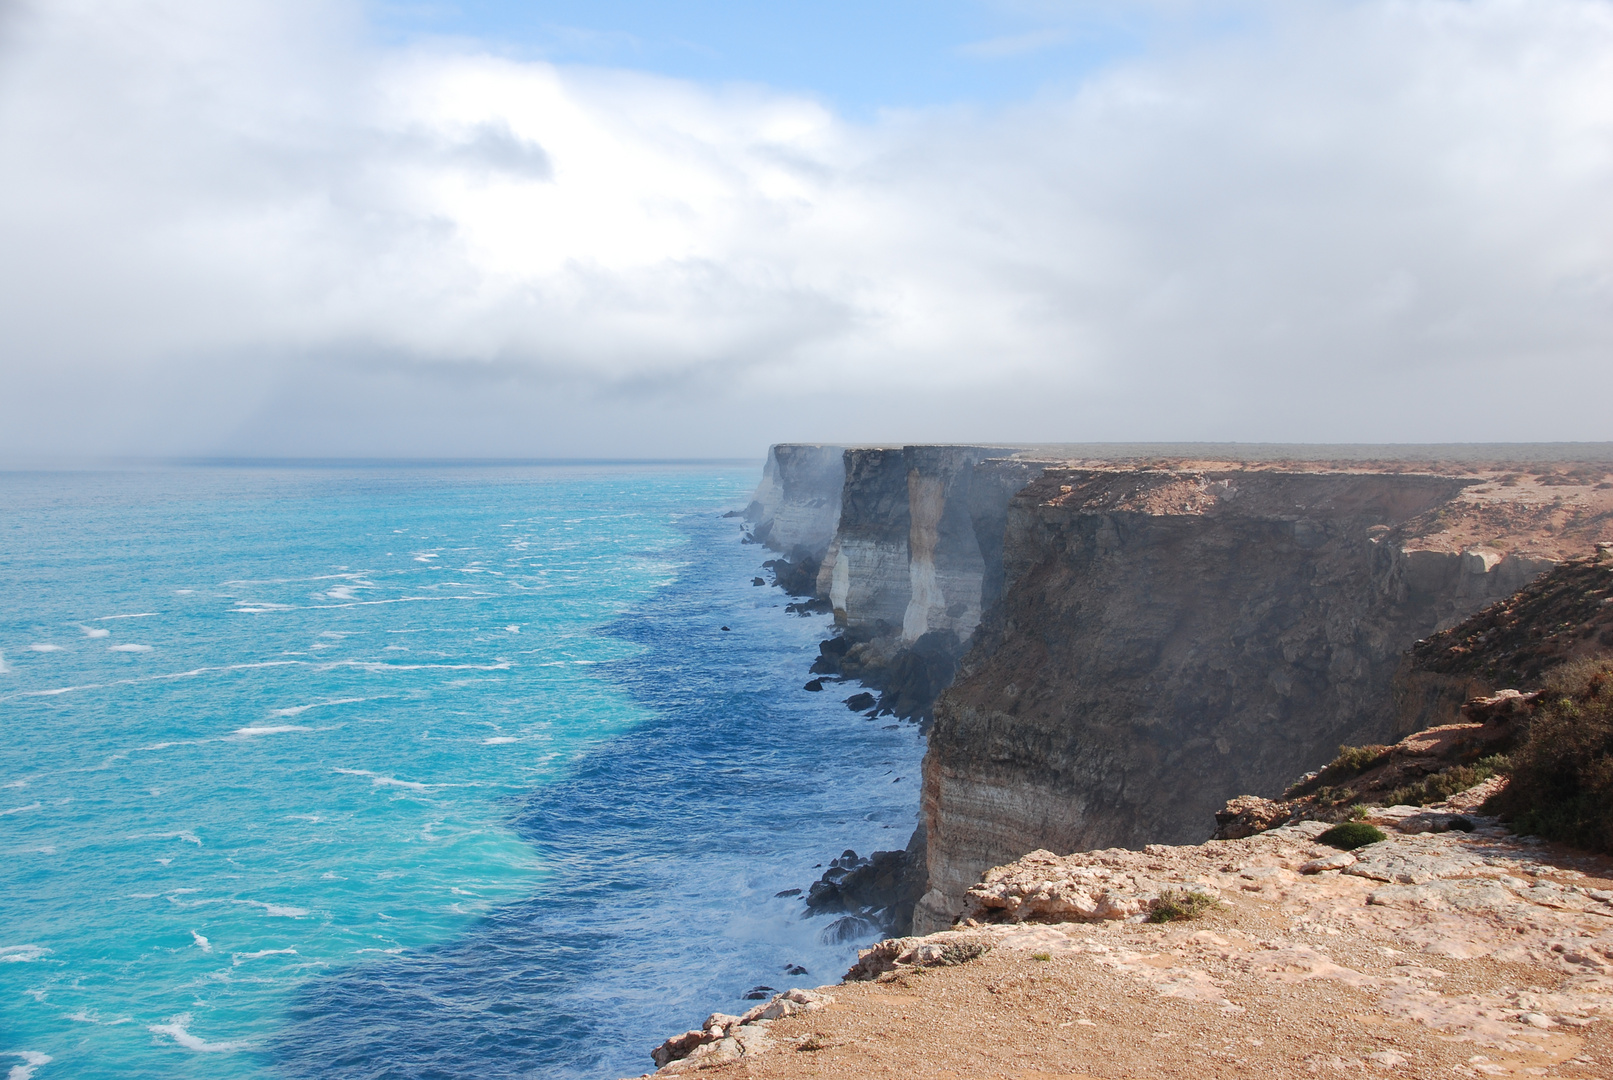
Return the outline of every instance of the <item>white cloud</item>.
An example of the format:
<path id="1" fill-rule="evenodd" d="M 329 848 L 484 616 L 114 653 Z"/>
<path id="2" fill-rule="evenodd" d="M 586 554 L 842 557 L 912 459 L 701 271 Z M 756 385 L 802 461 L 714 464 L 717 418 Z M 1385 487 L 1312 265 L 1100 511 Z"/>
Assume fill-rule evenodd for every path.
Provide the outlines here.
<path id="1" fill-rule="evenodd" d="M 1175 42 L 1092 77 L 1074 94 L 988 111 L 936 108 L 853 125 L 814 102 L 757 88 L 710 88 L 637 74 L 521 62 L 455 47 L 384 48 L 367 41 L 354 11 L 313 3 L 51 2 L 0 23 L 0 378 L 0 453 L 751 453 L 771 437 L 1399 439 L 1606 438 L 1613 332 L 1613 8 L 1601 0 L 1385 0 L 1254 9 L 1232 29 Z"/>

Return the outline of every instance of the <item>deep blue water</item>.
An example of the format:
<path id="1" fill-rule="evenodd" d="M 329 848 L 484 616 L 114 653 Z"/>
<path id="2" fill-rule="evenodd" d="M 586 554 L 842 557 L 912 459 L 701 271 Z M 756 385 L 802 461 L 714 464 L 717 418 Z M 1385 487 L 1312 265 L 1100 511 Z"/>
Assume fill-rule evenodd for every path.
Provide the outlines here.
<path id="1" fill-rule="evenodd" d="M 0 473 L 0 1056 L 11 1077 L 617 1077 L 647 1070 L 649 1046 L 715 1010 L 738 1011 L 748 987 L 831 983 L 855 956 L 776 891 L 806 886 L 834 853 L 902 846 L 915 819 L 920 741 L 915 728 L 868 721 L 801 687 L 827 621 L 786 615 L 779 592 L 750 584 L 765 557 L 723 513 L 746 502 L 758 470 L 740 466 L 409 467 L 405 468 L 180 468 L 91 473 Z"/>

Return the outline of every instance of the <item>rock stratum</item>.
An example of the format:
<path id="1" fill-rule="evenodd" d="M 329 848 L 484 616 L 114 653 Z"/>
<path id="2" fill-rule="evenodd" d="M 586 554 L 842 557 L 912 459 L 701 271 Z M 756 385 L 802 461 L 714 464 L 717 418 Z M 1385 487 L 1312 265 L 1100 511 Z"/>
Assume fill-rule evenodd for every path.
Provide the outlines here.
<path id="1" fill-rule="evenodd" d="M 1613 447 L 1244 448 L 1210 447 L 774 446 L 750 510 L 754 538 L 782 553 L 780 581 L 810 582 L 810 598 L 833 612 L 838 630 L 813 669 L 822 679 L 859 679 L 880 693 L 859 706 L 932 723 L 921 801 L 925 889 L 912 918 L 915 931 L 949 926 L 981 872 L 1038 848 L 1063 851 L 1203 840 L 1215 810 L 1240 793 L 1276 797 L 1295 776 L 1329 762 L 1341 744 L 1391 743 L 1409 732 L 1452 721 L 1465 698 L 1492 688 L 1479 674 L 1408 669 L 1408 649 L 1613 537 Z"/>

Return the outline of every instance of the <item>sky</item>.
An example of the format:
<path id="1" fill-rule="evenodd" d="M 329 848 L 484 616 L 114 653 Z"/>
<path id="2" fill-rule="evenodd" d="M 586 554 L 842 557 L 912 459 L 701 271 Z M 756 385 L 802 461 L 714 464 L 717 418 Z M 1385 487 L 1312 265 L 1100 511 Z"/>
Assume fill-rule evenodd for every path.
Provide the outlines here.
<path id="1" fill-rule="evenodd" d="M 210 0 L 0 0 L 0 461 L 22 464 L 92 457 L 759 457 L 769 442 L 1543 441 L 1613 438 L 1613 0 L 959 0 L 821 3 Z"/>

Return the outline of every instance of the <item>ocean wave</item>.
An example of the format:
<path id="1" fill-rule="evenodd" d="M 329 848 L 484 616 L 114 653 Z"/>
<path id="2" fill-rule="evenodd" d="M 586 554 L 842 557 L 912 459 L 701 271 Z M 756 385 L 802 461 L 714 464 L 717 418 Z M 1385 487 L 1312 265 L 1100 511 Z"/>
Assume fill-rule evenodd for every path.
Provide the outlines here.
<path id="1" fill-rule="evenodd" d="M 5 1055 L 23 1059 L 24 1064 L 12 1066 L 8 1073 L 8 1080 L 31 1080 L 34 1074 L 35 1069 L 49 1063 L 53 1060 L 52 1055 L 31 1051 L 14 1051 Z"/>
<path id="2" fill-rule="evenodd" d="M 315 702 L 303 705 L 272 710 L 271 715 L 278 717 L 290 717 L 299 715 L 309 710 L 317 708 L 363 702 L 368 699 L 361 697 L 354 697 Z"/>
<path id="3" fill-rule="evenodd" d="M 202 846 L 202 842 L 191 830 L 183 830 L 174 832 L 149 834 L 131 834 L 126 838 L 131 840 L 154 839 L 161 840 L 176 839 Z M 178 890 L 182 892 L 190 892 L 196 890 Z"/>
<path id="4" fill-rule="evenodd" d="M 491 664 L 390 664 L 377 661 L 342 660 L 319 665 L 320 670 L 329 670 L 340 667 L 352 667 L 372 673 L 391 671 L 435 670 L 460 671 L 494 671 L 509 670 L 514 666 L 508 661 L 501 660 Z"/>
<path id="5" fill-rule="evenodd" d="M 24 806 L 20 806 L 5 810 L 0 811 L 0 817 L 40 809 L 43 803 L 37 802 Z"/>
<path id="6" fill-rule="evenodd" d="M 34 962 L 53 951 L 41 946 L 30 944 L 11 946 L 0 946 L 0 963 Z"/>
<path id="7" fill-rule="evenodd" d="M 191 1014 L 186 1013 L 171 1017 L 166 1024 L 149 1025 L 148 1030 L 156 1034 L 169 1036 L 178 1045 L 197 1052 L 232 1052 L 248 1048 L 250 1044 L 244 1041 L 209 1042 L 190 1033 L 187 1028 L 193 1022 Z"/>
<path id="8" fill-rule="evenodd" d="M 43 653 L 63 651 L 63 646 L 52 643 L 33 643 L 29 645 L 30 651 Z"/>
<path id="9" fill-rule="evenodd" d="M 276 725 L 272 726 L 250 726 L 237 729 L 231 733 L 232 737 L 243 738 L 285 733 L 310 731 L 314 729 L 301 725 Z"/>
<path id="10" fill-rule="evenodd" d="M 509 736 L 495 736 L 482 740 L 482 745 L 499 745 L 513 743 L 519 741 L 517 737 Z"/>
<path id="11" fill-rule="evenodd" d="M 269 956 L 282 955 L 299 955 L 297 949 L 292 947 L 277 949 L 266 949 L 248 953 L 232 953 L 232 966 L 239 966 L 244 962 Z"/>
<path id="12" fill-rule="evenodd" d="M 134 653 L 143 653 L 153 651 L 153 646 L 142 644 L 119 644 L 117 645 L 109 646 L 108 651 Z"/>
<path id="13" fill-rule="evenodd" d="M 391 786 L 420 791 L 427 791 L 433 788 L 447 786 L 439 784 L 428 784 L 402 780 L 377 774 L 368 770 L 361 770 L 336 768 L 332 771 L 339 774 L 369 777 L 374 786 Z"/>
<path id="14" fill-rule="evenodd" d="M 290 905 L 275 904 L 261 901 L 237 899 L 231 902 L 239 905 L 257 907 L 263 909 L 264 913 L 270 917 L 301 918 L 309 915 L 310 911 L 304 908 Z"/>
<path id="15" fill-rule="evenodd" d="M 157 612 L 145 612 L 143 613 L 121 614 L 98 617 L 95 621 L 105 621 L 136 618 L 157 617 L 163 613 Z"/>
<path id="16" fill-rule="evenodd" d="M 212 953 L 212 946 L 208 938 L 194 930 L 191 931 L 195 945 L 201 949 L 204 953 Z"/>
<path id="17" fill-rule="evenodd" d="M 89 627 L 79 623 L 79 627 L 83 632 L 86 637 L 94 639 L 110 637 L 110 630 L 98 627 Z"/>

